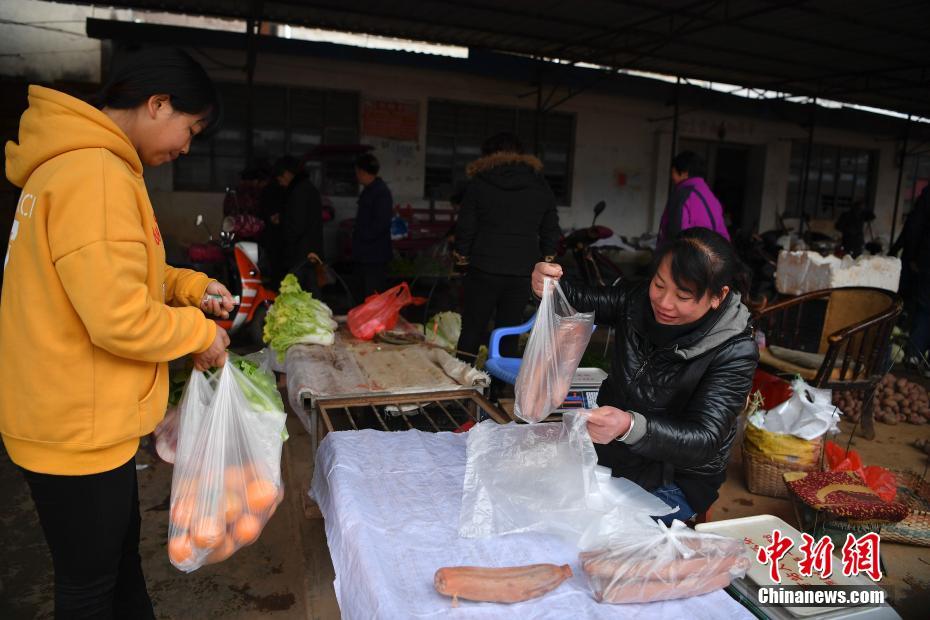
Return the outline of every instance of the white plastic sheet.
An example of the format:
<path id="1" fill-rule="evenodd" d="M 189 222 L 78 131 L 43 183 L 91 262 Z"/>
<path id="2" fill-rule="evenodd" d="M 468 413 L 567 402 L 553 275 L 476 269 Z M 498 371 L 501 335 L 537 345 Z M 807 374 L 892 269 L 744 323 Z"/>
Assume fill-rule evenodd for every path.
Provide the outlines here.
<path id="1" fill-rule="evenodd" d="M 757 411 L 749 418 L 749 422 L 758 428 L 771 432 L 792 435 L 809 441 L 830 433 L 838 432 L 838 422 L 842 413 L 832 402 L 832 390 L 813 388 L 801 379 L 796 379 L 791 385 L 793 393 L 789 399 L 767 411 Z"/>
<path id="2" fill-rule="evenodd" d="M 722 590 L 689 599 L 638 605 L 616 606 L 596 603 L 578 560 L 578 548 L 557 536 L 533 532 L 468 540 L 457 535 L 465 466 L 467 434 L 362 430 L 328 433 L 317 450 L 311 494 L 323 513 L 328 546 L 335 571 L 334 587 L 343 620 L 385 620 L 431 618 L 507 620 L 516 618 L 610 620 L 642 618 L 669 618 L 751 620 L 752 615 Z M 536 563 L 570 564 L 576 576 L 544 597 L 510 605 L 461 601 L 459 608 L 452 609 L 450 599 L 437 593 L 432 582 L 436 569 L 445 566 L 516 566 Z"/>
<path id="3" fill-rule="evenodd" d="M 674 509 L 628 480 L 611 478 L 605 468 L 598 468 L 596 452 L 586 429 L 587 411 L 564 413 L 562 423 L 500 425 L 492 421 L 484 422 L 469 430 L 463 497 L 459 531 L 461 536 L 470 538 L 535 531 L 557 534 L 569 541 L 584 546 L 593 545 L 604 536 L 601 520 L 615 509 L 627 514 L 640 513 L 659 516 L 671 513 Z M 599 477 L 597 469 L 605 470 Z"/>
<path id="4" fill-rule="evenodd" d="M 542 297 L 534 325 L 525 349 L 515 387 L 514 414 L 528 422 L 540 422 L 562 405 L 571 386 L 572 379 L 590 339 L 594 321 L 594 313 L 579 313 L 569 304 L 557 282 L 545 277 Z"/>
<path id="5" fill-rule="evenodd" d="M 220 372 L 209 378 L 199 370 L 192 373 L 179 406 L 179 425 L 177 451 L 172 483 L 168 551 L 171 562 L 182 571 L 191 572 L 203 565 L 224 560 L 240 548 L 254 542 L 283 497 L 280 464 L 286 415 L 280 410 L 268 410 L 270 399 L 261 397 L 261 387 L 230 363 L 226 363 Z M 244 390 L 254 394 L 252 400 L 246 397 Z"/>

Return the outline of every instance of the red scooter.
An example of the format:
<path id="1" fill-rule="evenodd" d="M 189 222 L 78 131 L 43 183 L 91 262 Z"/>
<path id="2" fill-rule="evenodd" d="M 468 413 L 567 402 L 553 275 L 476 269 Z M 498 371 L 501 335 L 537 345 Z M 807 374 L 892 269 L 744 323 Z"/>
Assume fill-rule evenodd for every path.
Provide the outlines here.
<path id="1" fill-rule="evenodd" d="M 268 308 L 277 295 L 264 285 L 259 267 L 259 249 L 257 243 L 250 241 L 236 241 L 231 218 L 225 218 L 218 242 L 214 241 L 213 236 L 202 215 L 197 215 L 196 226 L 204 228 L 208 234 L 208 244 L 192 244 L 189 250 L 189 258 L 196 267 L 223 283 L 233 295 L 237 303 L 228 319 L 215 319 L 230 335 L 243 331 L 251 342 L 261 342 L 265 317 Z"/>

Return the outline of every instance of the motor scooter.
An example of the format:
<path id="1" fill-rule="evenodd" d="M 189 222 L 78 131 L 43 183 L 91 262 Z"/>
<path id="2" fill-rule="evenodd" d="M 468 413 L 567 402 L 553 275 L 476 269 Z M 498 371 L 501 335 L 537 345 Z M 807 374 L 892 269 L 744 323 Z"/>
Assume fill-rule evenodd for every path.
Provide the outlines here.
<path id="1" fill-rule="evenodd" d="M 602 269 L 609 261 L 598 253 L 592 246 L 596 241 L 612 237 L 614 232 L 608 227 L 596 225 L 596 220 L 606 207 L 605 201 L 599 201 L 594 208 L 594 215 L 591 226 L 576 230 L 563 238 L 560 243 L 560 255 L 567 251 L 572 251 L 575 263 L 579 270 L 582 282 L 586 285 L 594 285 L 603 286 L 610 283 L 603 278 Z M 619 276 L 619 270 L 613 265 L 609 265 L 615 273 Z"/>
<path id="2" fill-rule="evenodd" d="M 235 241 L 234 224 L 229 217 L 224 219 L 218 242 L 214 238 L 202 215 L 198 214 L 195 221 L 195 226 L 204 228 L 208 235 L 208 244 L 192 244 L 189 250 L 189 258 L 210 276 L 215 278 L 226 286 L 237 302 L 228 319 L 213 319 L 231 335 L 241 332 L 252 342 L 261 342 L 265 317 L 268 308 L 277 294 L 264 284 L 259 266 L 259 245 L 251 241 Z"/>

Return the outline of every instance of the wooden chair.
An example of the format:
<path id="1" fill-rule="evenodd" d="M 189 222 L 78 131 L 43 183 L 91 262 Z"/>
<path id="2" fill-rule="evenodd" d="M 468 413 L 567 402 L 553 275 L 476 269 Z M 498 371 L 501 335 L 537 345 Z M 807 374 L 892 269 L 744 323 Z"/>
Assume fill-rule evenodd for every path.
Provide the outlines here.
<path id="1" fill-rule="evenodd" d="M 863 287 L 849 287 L 812 292 L 768 306 L 755 315 L 755 327 L 765 335 L 766 348 L 760 351 L 760 368 L 785 376 L 799 375 L 814 387 L 838 390 L 859 390 L 863 394 L 862 435 L 869 439 L 874 438 L 872 397 L 878 382 L 890 367 L 890 336 L 896 320 L 902 310 L 902 300 L 897 294 L 882 289 Z M 778 356 L 772 354 L 772 346 L 781 347 L 804 359 L 802 363 L 787 361 L 783 352 Z"/>

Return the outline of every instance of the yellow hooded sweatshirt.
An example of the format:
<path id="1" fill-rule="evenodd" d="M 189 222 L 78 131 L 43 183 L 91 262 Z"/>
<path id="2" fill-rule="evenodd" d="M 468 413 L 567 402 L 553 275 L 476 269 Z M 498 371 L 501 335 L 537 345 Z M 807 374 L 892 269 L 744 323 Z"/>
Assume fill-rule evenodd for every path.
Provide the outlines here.
<path id="1" fill-rule="evenodd" d="M 55 90 L 30 85 L 29 106 L 21 118 L 18 143 L 6 143 L 6 175 L 21 191 L 5 260 L 0 319 L 0 433 L 12 461 L 30 471 L 62 475 L 83 475 L 109 471 L 127 462 L 137 451 L 139 437 L 151 432 L 165 413 L 168 388 L 167 361 L 207 349 L 215 339 L 216 327 L 197 307 L 210 281 L 204 274 L 166 266 L 163 244 L 145 186 L 141 161 L 129 138 L 107 115 L 86 103 Z"/>

